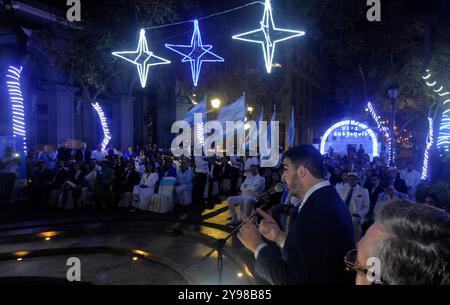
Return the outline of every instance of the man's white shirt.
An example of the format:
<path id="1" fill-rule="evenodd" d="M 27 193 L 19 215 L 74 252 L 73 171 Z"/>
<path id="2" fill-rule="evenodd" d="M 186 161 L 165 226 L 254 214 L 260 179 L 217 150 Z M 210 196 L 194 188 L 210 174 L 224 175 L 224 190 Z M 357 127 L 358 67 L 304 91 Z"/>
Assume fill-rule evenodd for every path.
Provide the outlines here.
<path id="1" fill-rule="evenodd" d="M 209 170 L 208 163 L 209 162 L 205 160 L 204 157 L 195 157 L 195 166 L 196 164 L 195 172 L 197 173 L 201 173 L 208 174 Z"/>
<path id="2" fill-rule="evenodd" d="M 265 178 L 259 175 L 254 176 L 250 175 L 249 174 L 241 186 L 242 195 L 247 196 L 251 196 L 256 198 L 264 192 L 265 180 Z"/>
<path id="3" fill-rule="evenodd" d="M 370 207 L 370 197 L 369 192 L 367 189 L 357 185 L 353 189 L 352 197 L 350 201 L 349 208 L 351 215 L 358 214 L 363 222 L 369 211 Z M 350 186 L 345 188 L 341 188 L 338 192 L 342 200 L 345 202 L 351 190 Z"/>
<path id="4" fill-rule="evenodd" d="M 106 158 L 106 151 L 104 151 L 94 150 L 91 154 L 91 159 L 93 159 L 97 161 L 98 162 L 104 161 Z"/>

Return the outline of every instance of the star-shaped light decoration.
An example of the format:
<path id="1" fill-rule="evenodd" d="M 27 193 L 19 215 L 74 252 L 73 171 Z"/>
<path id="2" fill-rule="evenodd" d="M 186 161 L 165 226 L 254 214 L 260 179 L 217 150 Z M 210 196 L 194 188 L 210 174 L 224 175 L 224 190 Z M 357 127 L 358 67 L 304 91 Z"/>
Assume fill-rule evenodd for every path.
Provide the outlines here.
<path id="1" fill-rule="evenodd" d="M 224 59 L 211 51 L 213 47 L 212 45 L 203 45 L 198 21 L 196 19 L 194 22 L 194 30 L 190 45 L 180 45 L 166 44 L 165 46 L 169 49 L 183 56 L 182 62 L 184 63 L 189 62 L 191 66 L 191 70 L 193 82 L 195 87 L 198 85 L 199 78 L 203 62 L 224 62 Z"/>
<path id="2" fill-rule="evenodd" d="M 137 66 L 137 68 L 142 88 L 146 87 L 149 70 L 151 66 L 167 64 L 171 63 L 170 61 L 160 57 L 156 56 L 153 52 L 149 51 L 145 30 L 141 28 L 138 46 L 137 51 L 132 51 L 112 52 L 113 55 L 126 60 L 132 63 Z"/>
<path id="3" fill-rule="evenodd" d="M 261 44 L 263 49 L 267 73 L 271 73 L 273 65 L 273 61 L 277 43 L 297 37 L 304 36 L 306 32 L 300 31 L 276 28 L 275 24 L 274 24 L 272 8 L 270 0 L 265 0 L 265 9 L 260 28 L 255 30 L 233 36 L 232 39 Z"/>

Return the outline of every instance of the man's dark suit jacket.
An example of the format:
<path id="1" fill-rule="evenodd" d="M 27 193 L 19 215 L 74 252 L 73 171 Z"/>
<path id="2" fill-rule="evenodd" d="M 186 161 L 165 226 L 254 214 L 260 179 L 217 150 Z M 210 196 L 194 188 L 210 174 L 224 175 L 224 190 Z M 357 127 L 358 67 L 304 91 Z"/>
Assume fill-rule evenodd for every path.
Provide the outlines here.
<path id="1" fill-rule="evenodd" d="M 83 153 L 81 149 L 78 149 L 75 154 L 75 160 L 76 162 L 80 162 L 83 161 Z M 91 154 L 92 152 L 90 150 L 86 149 L 85 151 L 84 162 L 87 163 L 91 160 Z"/>
<path id="2" fill-rule="evenodd" d="M 292 222 L 283 249 L 266 246 L 260 251 L 256 261 L 256 273 L 269 283 L 276 285 L 293 285 L 326 284 L 351 285 L 355 280 L 355 275 L 345 270 L 344 258 L 347 252 L 355 248 L 352 218 L 348 208 L 343 202 L 333 186 L 327 186 L 316 191 L 309 197 L 300 212 Z"/>

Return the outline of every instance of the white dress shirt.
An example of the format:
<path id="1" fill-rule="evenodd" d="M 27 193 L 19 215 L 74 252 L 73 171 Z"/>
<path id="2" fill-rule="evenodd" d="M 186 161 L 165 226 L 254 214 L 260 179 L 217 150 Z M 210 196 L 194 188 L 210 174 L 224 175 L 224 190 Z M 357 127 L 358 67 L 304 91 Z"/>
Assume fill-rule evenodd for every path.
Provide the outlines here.
<path id="1" fill-rule="evenodd" d="M 209 170 L 208 163 L 209 162 L 205 160 L 204 157 L 195 157 L 195 166 L 196 164 L 195 172 L 197 173 L 201 173 L 208 174 Z"/>
<path id="2" fill-rule="evenodd" d="M 247 196 L 255 197 L 255 198 L 262 194 L 264 191 L 265 182 L 265 178 L 259 175 L 254 176 L 249 174 L 241 186 L 242 195 Z"/>
<path id="3" fill-rule="evenodd" d="M 180 169 L 177 174 L 177 181 L 182 185 L 186 185 L 188 189 L 192 189 L 193 179 L 193 174 L 191 169 L 190 168 L 183 172 Z"/>
<path id="4" fill-rule="evenodd" d="M 421 175 L 418 171 L 414 170 L 410 171 L 410 172 L 406 170 L 403 172 L 402 179 L 404 179 L 407 186 L 408 187 L 412 188 L 416 188 L 421 182 Z"/>
<path id="5" fill-rule="evenodd" d="M 352 197 L 349 204 L 349 209 L 352 216 L 356 214 L 360 216 L 362 222 L 364 222 L 370 208 L 370 197 L 369 192 L 366 188 L 356 185 L 353 189 Z M 342 200 L 345 202 L 351 190 L 350 186 L 346 187 L 348 188 L 343 188 L 339 190 L 339 194 Z"/>
<path id="6" fill-rule="evenodd" d="M 97 161 L 98 162 L 104 161 L 106 157 L 106 151 L 104 151 L 94 150 L 91 154 L 91 159 L 93 159 Z"/>

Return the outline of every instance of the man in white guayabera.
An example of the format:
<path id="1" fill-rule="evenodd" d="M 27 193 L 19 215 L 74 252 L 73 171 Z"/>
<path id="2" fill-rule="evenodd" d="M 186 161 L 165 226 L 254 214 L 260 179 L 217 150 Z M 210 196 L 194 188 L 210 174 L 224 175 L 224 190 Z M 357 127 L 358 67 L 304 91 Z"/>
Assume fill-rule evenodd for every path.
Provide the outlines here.
<path id="1" fill-rule="evenodd" d="M 236 206 L 240 206 L 241 214 L 243 216 L 249 216 L 252 210 L 255 199 L 264 192 L 265 179 L 257 173 L 259 169 L 257 165 L 253 165 L 249 168 L 251 173 L 245 180 L 241 187 L 242 194 L 239 196 L 233 196 L 228 198 L 228 205 L 230 214 L 232 218 L 227 224 L 232 225 L 236 225 L 239 221 L 238 216 L 235 210 Z"/>

